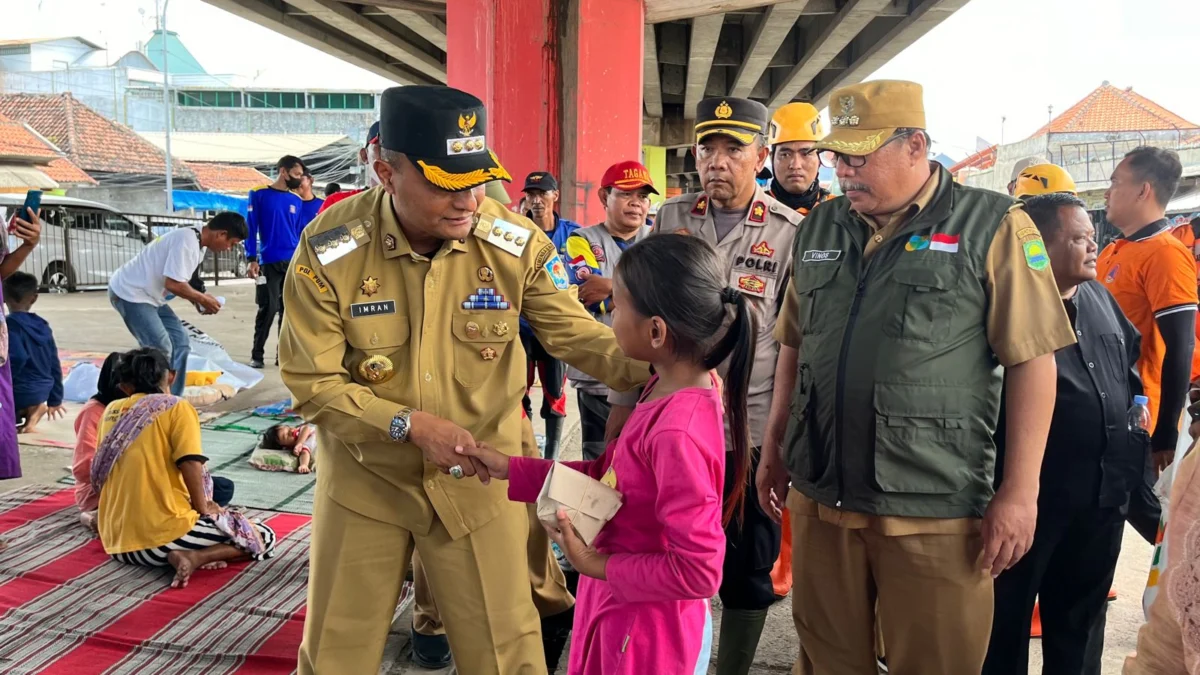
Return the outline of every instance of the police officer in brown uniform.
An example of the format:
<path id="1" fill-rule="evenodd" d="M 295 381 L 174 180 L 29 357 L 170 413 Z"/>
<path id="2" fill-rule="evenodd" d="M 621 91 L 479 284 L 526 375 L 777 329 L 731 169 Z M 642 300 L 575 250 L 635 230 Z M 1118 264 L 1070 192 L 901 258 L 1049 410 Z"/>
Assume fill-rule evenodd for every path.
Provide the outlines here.
<path id="1" fill-rule="evenodd" d="M 750 385 L 748 404 L 752 447 L 759 448 L 770 408 L 778 346 L 771 335 L 791 265 L 792 243 L 803 216 L 777 200 L 757 185 L 755 178 L 767 160 L 768 110 L 759 102 L 731 97 L 720 97 L 701 100 L 696 112 L 696 159 L 704 192 L 669 199 L 660 206 L 652 234 L 671 233 L 701 237 L 713 245 L 724 263 L 729 285 L 745 295 L 758 315 L 760 330 Z M 727 542 L 720 596 L 723 604 L 717 675 L 745 675 L 750 669 L 770 604 L 775 601 L 770 572 L 779 553 L 780 529 L 753 499 L 747 499 L 742 517 L 733 519 L 726 530 Z M 727 498 L 733 491 L 734 463 L 728 462 L 724 492 Z M 609 401 L 624 406 L 631 404 L 627 395 L 612 394 Z"/>
<path id="2" fill-rule="evenodd" d="M 324 456 L 315 496 L 307 617 L 298 661 L 300 674 L 359 675 L 376 672 L 412 549 L 419 550 L 459 671 L 470 675 L 546 673 L 537 612 L 531 596 L 527 543 L 530 524 L 525 506 L 508 501 L 504 482 L 460 481 L 483 469 L 455 451 L 482 442 L 513 456 L 521 452 L 524 357 L 516 341 L 519 315 L 527 318 L 548 351 L 623 391 L 647 379 L 647 365 L 624 358 L 609 328 L 593 320 L 569 289 L 565 269 L 552 244 L 533 224 L 483 196 L 486 181 L 511 178 L 487 146 L 485 109 L 476 97 L 445 87 L 410 86 L 387 89 L 381 99 L 381 155 L 374 165 L 382 185 L 330 207 L 305 229 L 285 283 L 285 297 L 294 309 L 285 320 L 281 374 L 301 415 L 317 425 Z"/>
<path id="3" fill-rule="evenodd" d="M 793 612 L 802 652 L 811 662 L 811 675 L 876 674 L 874 622 L 880 619 L 890 672 L 900 675 L 960 675 L 980 672 L 990 636 L 994 577 L 1020 559 L 1031 546 L 1035 524 L 1041 461 L 1054 404 L 1055 350 L 1075 341 L 1038 230 L 1014 199 L 957 184 L 945 169 L 929 161 L 921 85 L 909 82 L 875 81 L 838 89 L 831 97 L 832 132 L 816 144 L 836 171 L 845 197 L 820 204 L 807 217 L 796 238 L 790 280 L 775 335 L 780 342 L 775 396 L 758 476 L 760 502 L 768 509 L 778 509 L 785 494 L 793 530 Z M 1008 383 L 1004 483 L 994 492 L 996 452 L 993 440 L 1004 376 Z"/>

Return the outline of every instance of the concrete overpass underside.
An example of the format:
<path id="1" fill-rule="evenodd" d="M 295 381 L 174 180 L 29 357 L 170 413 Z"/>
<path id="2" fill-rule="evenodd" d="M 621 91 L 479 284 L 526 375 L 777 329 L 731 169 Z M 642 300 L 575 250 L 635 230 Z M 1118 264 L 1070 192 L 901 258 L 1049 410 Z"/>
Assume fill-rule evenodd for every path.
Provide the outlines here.
<path id="1" fill-rule="evenodd" d="M 472 91 L 487 103 L 493 120 L 506 109 L 503 100 L 511 94 L 539 107 L 548 141 L 535 165 L 510 167 L 512 171 L 571 170 L 574 131 L 606 118 L 590 108 L 596 105 L 621 106 L 622 129 L 629 129 L 630 118 L 640 126 L 641 144 L 669 149 L 666 171 L 685 180 L 692 168 L 686 148 L 691 144 L 691 117 L 698 101 L 705 96 L 740 96 L 758 99 L 773 109 L 791 101 L 809 101 L 822 108 L 835 88 L 862 80 L 968 2 L 962 0 L 436 0 L 204 0 L 212 4 L 400 84 L 452 84 Z M 607 77 L 617 77 L 625 89 L 634 88 L 635 97 L 588 96 Z M 504 69 L 533 68 L 547 92 L 530 92 L 539 80 L 505 75 Z M 521 153 L 502 146 L 502 158 Z"/>

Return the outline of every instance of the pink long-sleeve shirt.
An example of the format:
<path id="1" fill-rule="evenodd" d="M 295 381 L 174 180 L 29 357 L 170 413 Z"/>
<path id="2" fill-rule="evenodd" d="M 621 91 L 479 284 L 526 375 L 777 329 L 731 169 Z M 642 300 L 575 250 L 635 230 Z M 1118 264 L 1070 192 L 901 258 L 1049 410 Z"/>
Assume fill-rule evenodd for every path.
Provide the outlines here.
<path id="1" fill-rule="evenodd" d="M 725 449 L 722 401 L 716 389 L 687 388 L 660 399 L 637 404 L 619 439 L 597 461 L 564 463 L 598 480 L 612 467 L 624 505 L 593 541 L 596 550 L 609 556 L 605 581 L 584 577 L 580 580 L 568 675 L 681 674 L 706 673 L 711 649 L 711 615 L 708 602 L 719 588 L 725 546 L 721 518 Z M 552 463 L 546 459 L 512 457 L 510 467 L 509 498 L 515 501 L 535 502 Z"/>
<path id="2" fill-rule="evenodd" d="M 106 406 L 93 399 L 89 399 L 76 418 L 74 425 L 76 436 L 72 465 L 72 473 L 76 482 L 75 495 L 76 502 L 81 511 L 96 511 L 99 505 L 99 494 L 93 488 L 91 481 L 91 464 L 96 451 L 98 428 Z"/>

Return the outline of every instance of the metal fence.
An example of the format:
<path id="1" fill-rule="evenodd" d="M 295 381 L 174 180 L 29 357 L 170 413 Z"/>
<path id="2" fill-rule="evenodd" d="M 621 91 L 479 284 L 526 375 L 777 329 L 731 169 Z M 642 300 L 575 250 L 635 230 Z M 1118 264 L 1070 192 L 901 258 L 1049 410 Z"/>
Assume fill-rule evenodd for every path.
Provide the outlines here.
<path id="1" fill-rule="evenodd" d="M 89 289 L 104 289 L 117 269 L 136 256 L 156 237 L 177 228 L 203 225 L 202 218 L 124 213 L 73 205 L 47 205 L 40 212 L 43 228 L 40 242 L 23 263 L 20 269 L 37 277 L 43 290 L 51 292 L 70 292 Z M 219 254 L 208 253 L 200 268 L 202 279 L 219 285 L 220 280 L 245 277 L 246 265 L 244 250 L 240 245 L 231 251 Z M 10 247 L 18 243 L 10 236 Z"/>

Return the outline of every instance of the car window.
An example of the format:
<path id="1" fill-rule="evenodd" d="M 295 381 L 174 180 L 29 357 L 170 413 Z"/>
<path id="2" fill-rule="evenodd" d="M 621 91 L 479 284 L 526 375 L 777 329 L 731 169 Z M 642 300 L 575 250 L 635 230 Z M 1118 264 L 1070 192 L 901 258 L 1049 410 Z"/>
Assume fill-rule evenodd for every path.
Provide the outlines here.
<path id="1" fill-rule="evenodd" d="M 114 233 L 119 233 L 123 235 L 127 235 L 136 229 L 132 222 L 120 215 L 111 213 L 108 213 L 104 215 L 105 220 L 104 229 Z"/>
<path id="2" fill-rule="evenodd" d="M 74 210 L 72 221 L 74 229 L 81 230 L 99 230 L 103 228 L 104 218 L 105 213 L 91 210 Z"/>

